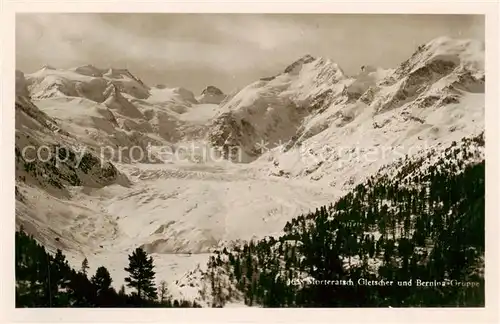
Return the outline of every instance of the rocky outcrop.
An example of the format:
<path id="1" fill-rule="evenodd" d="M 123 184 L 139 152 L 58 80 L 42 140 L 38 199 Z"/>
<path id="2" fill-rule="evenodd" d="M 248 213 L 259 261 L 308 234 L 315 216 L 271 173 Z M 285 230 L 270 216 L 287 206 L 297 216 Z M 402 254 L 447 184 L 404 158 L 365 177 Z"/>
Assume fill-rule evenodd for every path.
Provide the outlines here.
<path id="1" fill-rule="evenodd" d="M 125 69 L 100 69 L 90 65 L 86 65 L 67 70 L 60 70 L 50 67 L 45 67 L 34 73 L 26 75 L 26 83 L 31 97 L 38 99 L 57 97 L 64 96 L 85 98 L 97 102 L 101 102 L 105 100 L 104 94 L 110 82 L 116 86 L 118 90 L 135 98 L 142 99 L 148 98 L 150 88 L 145 85 L 142 81 Z"/>
<path id="2" fill-rule="evenodd" d="M 104 93 L 105 100 L 103 104 L 109 108 L 109 109 L 117 111 L 121 115 L 132 118 L 144 118 L 143 114 L 131 103 L 122 95 L 119 89 L 116 85 L 112 83 L 108 83 L 108 87 L 106 89 Z"/>
<path id="3" fill-rule="evenodd" d="M 78 148 L 78 141 L 69 134 L 59 128 L 57 122 L 38 109 L 28 98 L 18 96 L 16 102 L 15 174 L 16 180 L 30 185 L 34 185 L 53 193 L 57 192 L 61 195 L 69 196 L 66 186 L 85 186 L 97 188 L 117 183 L 125 186 L 129 183 L 127 178 L 117 170 L 113 164 L 109 162 L 101 161 L 98 153 L 87 147 Z"/>
<path id="4" fill-rule="evenodd" d="M 226 97 L 226 95 L 218 88 L 214 86 L 208 86 L 202 91 L 201 95 L 197 99 L 199 103 L 208 104 L 220 104 Z"/>
<path id="5" fill-rule="evenodd" d="M 434 107 L 433 109 L 459 103 L 465 93 L 484 93 L 484 47 L 479 43 L 474 41 L 439 38 L 417 48 L 414 54 L 395 69 L 385 69 L 368 66 L 363 66 L 357 75 L 347 76 L 339 66 L 332 61 L 307 55 L 299 59 L 287 67 L 284 72 L 270 78 L 263 78 L 247 86 L 221 105 L 222 112 L 211 128 L 208 138 L 213 145 L 235 145 L 251 156 L 260 155 L 253 147 L 260 140 L 268 143 L 268 149 L 286 142 L 283 148 L 287 150 L 324 131 L 333 127 L 352 132 L 348 127 L 361 115 L 365 118 L 374 118 L 392 110 L 403 109 L 402 113 L 413 107 Z M 425 118 L 411 119 L 422 125 Z M 386 121 L 374 123 L 378 125 L 390 125 Z"/>
<path id="6" fill-rule="evenodd" d="M 336 97 L 340 96 L 343 88 L 340 83 L 346 78 L 342 70 L 332 61 L 321 58 L 316 59 L 308 54 L 288 66 L 284 72 L 269 80 L 260 80 L 249 85 L 222 103 L 221 108 L 221 113 L 210 128 L 208 139 L 211 144 L 218 147 L 223 146 L 226 152 L 230 146 L 233 151 L 241 149 L 251 161 L 267 150 L 285 143 L 301 136 L 296 136 L 307 116 L 320 113 L 331 104 Z"/>
<path id="7" fill-rule="evenodd" d="M 484 66 L 484 58 L 475 53 L 482 48 L 480 42 L 465 40 L 456 40 L 446 37 L 442 37 L 420 46 L 409 59 L 403 62 L 381 85 L 391 87 L 392 91 L 388 92 L 375 103 L 377 114 L 400 107 L 406 103 L 416 100 L 421 101 L 422 96 L 427 96 L 425 92 L 430 91 L 437 95 L 453 98 L 450 94 L 460 95 L 456 90 L 461 90 L 471 92 L 484 92 L 484 72 L 479 67 Z M 450 103 L 456 99 L 445 100 L 444 103 Z"/>
<path id="8" fill-rule="evenodd" d="M 291 64 L 285 68 L 284 73 L 295 73 L 299 70 L 302 65 L 310 63 L 314 61 L 316 59 L 315 58 L 308 54 L 307 54 Z"/>

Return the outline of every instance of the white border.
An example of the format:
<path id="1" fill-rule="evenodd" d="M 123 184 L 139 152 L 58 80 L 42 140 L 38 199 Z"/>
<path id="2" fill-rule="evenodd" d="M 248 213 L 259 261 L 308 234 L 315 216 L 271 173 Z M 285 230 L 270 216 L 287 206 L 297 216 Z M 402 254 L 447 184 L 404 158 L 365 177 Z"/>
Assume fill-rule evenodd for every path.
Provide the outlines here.
<path id="1" fill-rule="evenodd" d="M 216 323 L 249 322 L 333 322 L 365 323 L 370 322 L 422 322 L 426 323 L 443 322 L 461 323 L 466 322 L 495 322 L 499 321 L 498 300 L 498 217 L 499 167 L 498 151 L 499 91 L 498 5 L 497 1 L 482 2 L 476 1 L 429 1 L 413 2 L 393 1 L 377 2 L 373 1 L 313 2 L 280 1 L 268 2 L 231 1 L 219 2 L 200 1 L 196 2 L 138 1 L 123 0 L 119 1 L 29 1 L 11 0 L 4 4 L 1 20 L 2 44 L 2 93 L 1 145 L 5 158 L 1 159 L 2 185 L 1 207 L 4 212 L 2 221 L 0 281 L 1 293 L 1 317 L 8 322 L 69 322 L 73 323 L 94 322 L 212 322 Z M 429 309 L 346 309 L 270 309 L 248 308 L 202 309 L 14 309 L 14 201 L 14 161 L 12 152 L 14 147 L 14 93 L 15 81 L 14 36 L 16 12 L 163 12 L 248 13 L 357 13 L 384 14 L 397 13 L 486 14 L 486 162 L 487 166 L 486 177 L 486 257 L 486 309 L 447 309 L 443 308 Z"/>

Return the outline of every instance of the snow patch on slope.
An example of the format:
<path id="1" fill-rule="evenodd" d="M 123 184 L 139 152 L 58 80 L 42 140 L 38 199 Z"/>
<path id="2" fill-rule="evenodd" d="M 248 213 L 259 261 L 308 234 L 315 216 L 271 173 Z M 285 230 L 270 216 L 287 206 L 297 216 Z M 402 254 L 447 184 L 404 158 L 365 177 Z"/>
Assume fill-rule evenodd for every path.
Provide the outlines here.
<path id="1" fill-rule="evenodd" d="M 122 92 L 129 94 L 134 97 L 142 99 L 149 97 L 149 88 L 127 70 L 121 70 L 111 69 L 106 72 L 91 65 L 89 65 L 66 70 L 62 70 L 49 67 L 45 67 L 38 71 L 31 74 L 26 74 L 27 85 L 32 97 L 37 99 L 48 98 L 58 96 L 84 97 L 94 101 L 101 102 L 105 100 L 104 93 L 110 82 L 114 85 Z"/>
<path id="2" fill-rule="evenodd" d="M 439 39 L 420 47 L 412 57 L 394 70 L 367 67 L 355 76 L 348 76 L 333 61 L 309 56 L 303 57 L 275 76 L 264 78 L 228 96 L 218 105 L 199 102 L 189 90 L 163 87 L 149 88 L 123 70 L 102 70 L 89 66 L 63 71 L 48 67 L 23 79 L 21 74 L 16 73 L 16 92 L 25 95 L 24 83 L 35 101 L 19 96 L 16 108 L 16 129 L 20 135 L 15 145 L 25 146 L 29 135 L 38 143 L 81 143 L 97 148 L 105 143 L 120 146 L 145 145 L 149 142 L 179 148 L 191 143 L 208 148 L 215 146 L 244 148 L 247 164 L 211 160 L 184 150 L 180 159 L 159 165 L 138 164 L 129 166 L 126 161 L 116 166 L 132 183 L 120 186 L 120 175 L 101 185 L 64 184 L 66 195 L 57 195 L 51 186 L 37 186 L 18 177 L 16 213 L 18 220 L 31 226 L 47 246 L 62 246 L 77 268 L 86 255 L 92 267 L 104 265 L 110 270 L 116 285 L 121 284 L 127 260 L 126 255 L 140 245 L 153 253 L 157 267 L 157 280 L 166 279 L 177 293 L 192 297 L 199 287 L 190 287 L 184 273 L 206 263 L 208 252 L 215 246 L 228 243 L 233 240 L 279 234 L 287 221 L 300 214 L 329 203 L 384 165 L 406 154 L 413 155 L 484 130 L 484 48 L 477 42 Z M 23 167 L 20 163 L 16 176 L 23 176 Z M 95 172 L 84 181 L 99 179 Z M 37 179 L 47 180 L 39 174 Z"/>

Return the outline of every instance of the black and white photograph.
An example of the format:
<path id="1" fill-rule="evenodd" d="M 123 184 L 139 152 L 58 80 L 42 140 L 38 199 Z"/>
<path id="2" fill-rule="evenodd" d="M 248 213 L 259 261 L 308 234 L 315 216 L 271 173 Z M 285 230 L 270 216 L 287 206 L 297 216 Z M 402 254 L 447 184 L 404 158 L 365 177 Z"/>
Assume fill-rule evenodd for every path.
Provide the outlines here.
<path id="1" fill-rule="evenodd" d="M 15 16 L 15 108 L 15 130 L 14 148 L 15 206 L 15 308 L 277 308 L 485 308 L 487 281 L 485 277 L 486 205 L 485 132 L 486 90 L 486 18 L 482 14 L 348 13 L 17 12 Z"/>

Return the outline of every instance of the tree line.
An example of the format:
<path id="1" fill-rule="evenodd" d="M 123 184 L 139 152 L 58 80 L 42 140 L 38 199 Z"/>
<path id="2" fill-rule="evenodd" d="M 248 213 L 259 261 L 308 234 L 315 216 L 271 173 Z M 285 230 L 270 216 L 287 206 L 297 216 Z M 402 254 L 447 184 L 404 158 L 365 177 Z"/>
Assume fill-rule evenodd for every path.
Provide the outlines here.
<path id="1" fill-rule="evenodd" d="M 157 288 L 154 283 L 155 274 L 153 259 L 141 248 L 137 248 L 132 254 L 128 256 L 129 264 L 125 269 L 129 274 L 125 281 L 128 287 L 133 289 L 132 293 L 126 294 L 124 285 L 117 291 L 111 286 L 112 279 L 108 270 L 103 266 L 97 268 L 96 273 L 89 278 L 88 271 L 88 259 L 84 259 L 81 267 L 78 271 L 70 267 L 63 252 L 59 248 L 54 255 L 47 252 L 45 248 L 21 228 L 15 235 L 16 283 L 16 307 L 201 307 L 194 301 L 172 299 L 168 291 L 166 282 L 162 281 Z"/>
<path id="2" fill-rule="evenodd" d="M 390 167 L 384 168 L 331 205 L 322 207 L 311 213 L 297 217 L 286 224 L 282 235 L 238 244 L 216 251 L 210 259 L 204 277 L 209 288 L 213 306 L 221 307 L 229 300 L 243 300 L 247 306 L 258 305 L 266 307 L 454 307 L 484 307 L 485 187 L 485 162 L 482 153 L 485 133 L 450 144 L 442 155 L 433 150 L 418 158 L 405 157 Z M 389 286 L 346 285 L 341 283 L 350 280 L 356 283 L 359 278 L 375 281 L 385 280 L 395 282 Z M 423 287 L 416 287 L 416 280 L 448 284 Z M 306 279 L 324 280 L 338 284 L 308 284 Z M 412 285 L 403 285 L 412 279 Z"/>
<path id="3" fill-rule="evenodd" d="M 426 155 L 415 158 L 406 157 L 382 169 L 332 204 L 319 208 L 313 212 L 299 216 L 286 223 L 281 236 L 243 242 L 236 242 L 217 251 L 210 257 L 207 270 L 203 274 L 200 296 L 211 300 L 212 307 L 223 307 L 228 301 L 241 300 L 248 306 L 284 307 L 484 307 L 485 187 L 484 132 L 476 137 L 464 138 L 459 142 L 453 142 L 442 154 L 431 150 Z M 111 287 L 112 280 L 107 268 L 101 267 L 89 278 L 87 274 L 88 262 L 84 259 L 81 269 L 77 271 L 71 268 L 60 250 L 53 256 L 21 229 L 16 234 L 16 307 L 200 307 L 196 302 L 172 300 L 164 282 L 157 288 L 154 284 L 155 271 L 152 257 L 139 247 L 129 256 L 128 275 L 124 282 L 134 291 L 128 295 L 123 285 L 118 292 Z M 397 284 L 378 286 L 333 284 L 307 284 L 307 279 L 339 283 L 350 281 L 356 282 L 361 278 L 370 281 L 392 281 Z M 420 287 L 415 286 L 417 280 L 449 284 Z M 460 286 L 451 282 L 474 284 L 470 286 Z M 399 285 L 410 280 L 412 285 Z"/>

